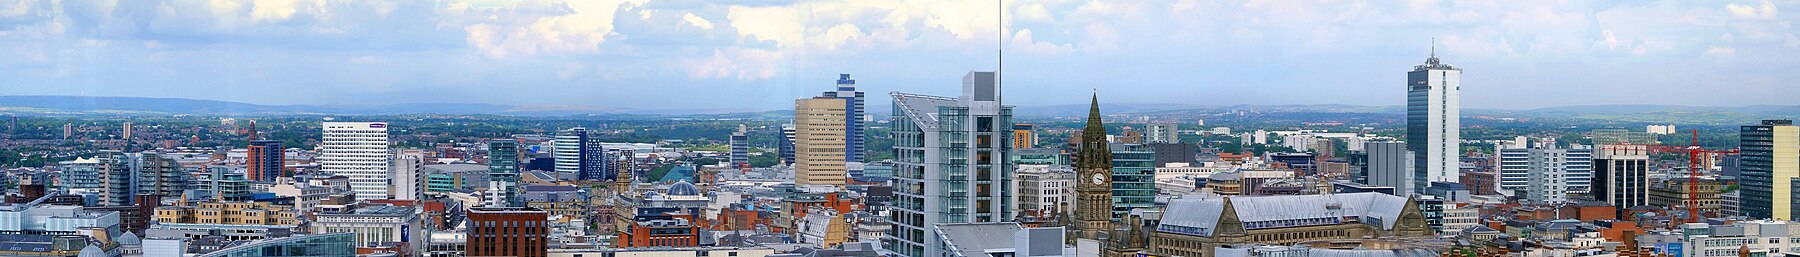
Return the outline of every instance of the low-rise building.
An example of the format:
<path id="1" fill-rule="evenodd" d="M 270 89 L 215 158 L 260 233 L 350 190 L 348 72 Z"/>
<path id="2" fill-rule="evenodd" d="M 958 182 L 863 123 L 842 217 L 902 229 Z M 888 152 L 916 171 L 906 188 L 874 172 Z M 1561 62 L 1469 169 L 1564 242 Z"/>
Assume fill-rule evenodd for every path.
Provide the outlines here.
<path id="1" fill-rule="evenodd" d="M 1151 236 L 1149 252 L 1154 255 L 1208 257 L 1215 256 L 1215 248 L 1225 245 L 1248 243 L 1283 244 L 1330 239 L 1351 239 L 1369 237 L 1428 237 L 1434 235 L 1418 202 L 1410 198 L 1376 193 L 1351 193 L 1344 194 L 1235 197 L 1230 196 L 1181 198 L 1171 200 L 1160 222 Z"/>
<path id="2" fill-rule="evenodd" d="M 423 224 L 424 220 L 415 207 L 371 204 L 360 204 L 358 205 L 321 205 L 319 213 L 315 213 L 311 228 L 312 233 L 349 233 L 355 235 L 355 248 L 390 248 L 385 245 L 401 244 L 408 254 L 422 252 L 429 228 Z"/>

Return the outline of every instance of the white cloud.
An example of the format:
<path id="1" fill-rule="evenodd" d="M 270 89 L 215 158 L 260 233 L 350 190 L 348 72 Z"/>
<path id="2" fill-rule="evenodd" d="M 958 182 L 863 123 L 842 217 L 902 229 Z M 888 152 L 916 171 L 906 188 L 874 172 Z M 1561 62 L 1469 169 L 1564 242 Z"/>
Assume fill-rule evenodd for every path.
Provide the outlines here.
<path id="1" fill-rule="evenodd" d="M 1735 55 L 1737 49 L 1725 47 L 1709 47 L 1703 54 L 1704 56 L 1715 57 L 1731 57 Z"/>
<path id="2" fill-rule="evenodd" d="M 1726 5 L 1726 10 L 1734 17 L 1744 19 L 1762 20 L 1775 19 L 1778 12 L 1777 7 L 1772 1 L 1764 0 L 1755 5 L 1731 3 Z"/>
<path id="3" fill-rule="evenodd" d="M 705 19 L 690 12 L 683 15 L 682 20 L 690 25 L 691 25 L 704 30 L 710 30 L 714 28 L 714 25 L 709 21 Z"/>
<path id="4" fill-rule="evenodd" d="M 526 24 L 478 23 L 465 26 L 468 42 L 491 58 L 503 58 L 515 54 L 534 55 L 538 54 L 591 53 L 599 50 L 599 45 L 607 40 L 613 33 L 613 20 L 622 8 L 641 6 L 648 0 L 585 0 L 565 2 L 568 13 L 562 15 L 539 17 Z"/>

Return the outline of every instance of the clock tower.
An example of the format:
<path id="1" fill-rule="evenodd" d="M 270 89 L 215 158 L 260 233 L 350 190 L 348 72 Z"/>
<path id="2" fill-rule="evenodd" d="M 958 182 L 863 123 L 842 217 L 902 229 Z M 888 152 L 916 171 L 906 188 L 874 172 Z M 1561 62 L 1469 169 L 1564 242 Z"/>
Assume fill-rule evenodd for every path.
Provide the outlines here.
<path id="1" fill-rule="evenodd" d="M 1075 156 L 1077 202 L 1073 218 L 1076 228 L 1071 229 L 1077 232 L 1076 238 L 1099 240 L 1100 233 L 1111 230 L 1113 226 L 1112 207 L 1112 154 L 1109 148 L 1106 132 L 1101 119 L 1096 93 L 1091 103 L 1088 119 L 1080 138 L 1081 142 Z"/>

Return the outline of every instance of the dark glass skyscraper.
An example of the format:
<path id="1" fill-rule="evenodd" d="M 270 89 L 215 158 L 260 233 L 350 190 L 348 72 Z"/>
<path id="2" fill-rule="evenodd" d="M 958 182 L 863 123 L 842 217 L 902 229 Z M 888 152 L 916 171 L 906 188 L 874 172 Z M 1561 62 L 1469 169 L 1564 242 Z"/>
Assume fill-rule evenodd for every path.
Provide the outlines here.
<path id="1" fill-rule="evenodd" d="M 267 140 L 257 140 L 249 142 L 247 149 L 247 157 L 246 174 L 249 179 L 257 181 L 270 182 L 275 181 L 277 177 L 283 176 L 284 156 L 282 145 L 279 141 Z"/>

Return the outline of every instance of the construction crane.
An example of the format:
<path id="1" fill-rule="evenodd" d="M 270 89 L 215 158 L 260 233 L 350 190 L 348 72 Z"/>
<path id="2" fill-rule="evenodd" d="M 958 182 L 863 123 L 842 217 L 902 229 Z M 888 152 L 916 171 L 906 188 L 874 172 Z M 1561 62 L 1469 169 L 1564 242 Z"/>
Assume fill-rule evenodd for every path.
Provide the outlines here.
<path id="1" fill-rule="evenodd" d="M 1622 143 L 1612 145 L 1629 147 L 1634 146 L 1641 147 L 1648 152 L 1659 153 L 1686 153 L 1688 158 L 1688 169 L 1689 173 L 1687 187 L 1687 198 L 1685 202 L 1688 214 L 1685 223 L 1692 223 L 1697 222 L 1700 216 L 1697 206 L 1699 201 L 1698 196 L 1700 171 L 1705 167 L 1701 167 L 1701 158 L 1709 158 L 1713 155 L 1730 154 L 1737 154 L 1741 151 L 1737 149 L 1721 150 L 1713 150 L 1701 148 L 1698 142 L 1698 130 L 1691 130 L 1692 139 L 1689 145 L 1685 146 L 1655 145 L 1650 145 Z"/>

